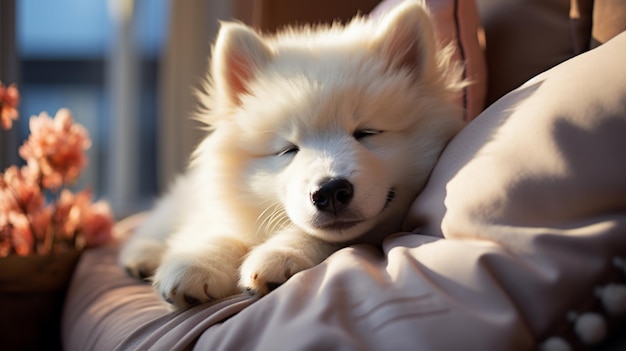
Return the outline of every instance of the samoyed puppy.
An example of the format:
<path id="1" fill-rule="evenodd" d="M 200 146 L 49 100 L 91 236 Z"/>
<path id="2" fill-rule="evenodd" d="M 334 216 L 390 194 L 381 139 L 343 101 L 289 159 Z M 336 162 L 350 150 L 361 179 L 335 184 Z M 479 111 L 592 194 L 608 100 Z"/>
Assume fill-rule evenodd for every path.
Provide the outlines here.
<path id="1" fill-rule="evenodd" d="M 462 126 L 462 112 L 456 103 L 462 88 L 461 69 L 451 61 L 452 49 L 438 45 L 429 11 L 420 2 L 406 1 L 378 19 L 357 18 L 345 25 L 291 29 L 266 38 L 243 24 L 223 22 L 214 46 L 206 94 L 200 98 L 205 108 L 200 117 L 211 129 L 210 133 L 197 147 L 187 172 L 179 178 L 121 250 L 120 263 L 133 276 L 150 279 L 161 297 L 177 308 L 185 308 L 244 291 L 262 297 L 295 274 L 321 262 L 336 250 L 354 243 L 380 243 L 385 236 L 398 231 L 411 203 L 423 187 L 442 149 Z"/>

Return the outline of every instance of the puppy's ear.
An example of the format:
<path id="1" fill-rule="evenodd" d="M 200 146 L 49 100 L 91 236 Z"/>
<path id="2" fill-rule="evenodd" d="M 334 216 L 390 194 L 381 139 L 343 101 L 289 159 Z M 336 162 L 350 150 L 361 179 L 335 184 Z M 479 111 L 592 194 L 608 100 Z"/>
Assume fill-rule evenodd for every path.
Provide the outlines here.
<path id="1" fill-rule="evenodd" d="M 230 107 L 239 105 L 241 96 L 248 92 L 247 85 L 257 72 L 261 68 L 270 61 L 272 55 L 271 50 L 265 43 L 262 38 L 250 28 L 242 24 L 234 23 L 222 23 L 213 51 L 211 69 L 216 91 L 219 96 L 219 103 L 225 103 Z"/>
<path id="2" fill-rule="evenodd" d="M 428 10 L 420 3 L 416 1 L 405 1 L 388 12 L 381 20 L 379 28 L 373 42 L 373 49 L 383 56 L 393 68 L 406 68 L 415 73 L 417 78 L 426 78 L 425 75 L 431 74 L 435 71 L 436 59 L 436 39 L 432 21 Z"/>

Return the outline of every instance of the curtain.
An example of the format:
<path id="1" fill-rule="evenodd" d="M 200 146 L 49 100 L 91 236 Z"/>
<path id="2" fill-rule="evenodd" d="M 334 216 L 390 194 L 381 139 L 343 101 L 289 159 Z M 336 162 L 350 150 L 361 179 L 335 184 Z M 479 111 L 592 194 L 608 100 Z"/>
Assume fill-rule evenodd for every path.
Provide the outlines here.
<path id="1" fill-rule="evenodd" d="M 170 4 L 170 25 L 160 72 L 160 110 L 158 136 L 157 165 L 159 173 L 158 182 L 160 191 L 165 190 L 175 177 L 185 169 L 191 153 L 204 134 L 199 123 L 190 118 L 195 110 L 197 101 L 193 92 L 200 84 L 208 69 L 211 44 L 214 40 L 218 30 L 218 20 L 231 20 L 232 6 L 229 0 L 192 0 L 178 1 L 172 0 Z"/>

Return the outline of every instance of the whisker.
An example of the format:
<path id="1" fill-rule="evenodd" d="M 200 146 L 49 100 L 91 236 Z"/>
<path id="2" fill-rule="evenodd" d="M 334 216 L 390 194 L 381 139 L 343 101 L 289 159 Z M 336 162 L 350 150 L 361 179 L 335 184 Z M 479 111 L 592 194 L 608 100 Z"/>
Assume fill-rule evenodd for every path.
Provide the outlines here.
<path id="1" fill-rule="evenodd" d="M 256 235 L 259 236 L 264 228 L 266 233 L 273 220 L 274 214 L 278 205 L 276 202 L 265 201 L 268 205 L 258 217 L 256 222 L 258 222 Z"/>
<path id="2" fill-rule="evenodd" d="M 284 211 L 281 210 L 277 208 L 275 212 L 272 214 L 272 218 L 271 225 L 268 229 L 272 232 L 275 232 L 281 230 L 289 220 L 289 218 Z"/>
<path id="3" fill-rule="evenodd" d="M 257 219 L 258 223 L 256 236 L 260 235 L 262 230 L 266 233 L 270 233 L 275 232 L 281 229 L 286 226 L 289 222 L 289 218 L 278 202 L 269 203 L 268 200 L 268 204 L 264 211 L 261 213 Z"/>

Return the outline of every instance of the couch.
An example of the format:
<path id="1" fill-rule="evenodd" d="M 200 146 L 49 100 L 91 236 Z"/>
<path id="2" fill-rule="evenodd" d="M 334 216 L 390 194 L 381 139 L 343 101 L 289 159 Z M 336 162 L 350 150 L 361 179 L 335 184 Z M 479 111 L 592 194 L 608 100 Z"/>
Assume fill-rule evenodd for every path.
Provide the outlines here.
<path id="1" fill-rule="evenodd" d="M 626 316 L 626 64 L 626 6 L 622 1 L 490 0 L 426 0 L 436 16 L 440 40 L 457 45 L 457 57 L 466 63 L 466 77 L 474 82 L 459 103 L 465 105 L 467 126 L 447 145 L 425 188 L 413 204 L 402 231 L 389 236 L 380 247 L 359 244 L 340 250 L 319 265 L 299 273 L 273 292 L 258 300 L 243 294 L 173 313 L 158 298 L 149 284 L 130 279 L 117 265 L 118 246 L 142 219 L 142 213 L 120 221 L 115 229 L 118 240 L 105 247 L 85 251 L 76 269 L 65 301 L 62 323 L 63 346 L 67 350 L 253 350 L 530 350 L 625 349 Z M 286 0 L 252 2 L 259 5 L 240 16 L 264 30 L 271 30 L 292 19 L 315 22 L 307 11 L 277 6 Z M 350 11 L 377 16 L 399 1 L 387 0 Z M 318 1 L 319 10 L 332 18 L 337 1 Z"/>

